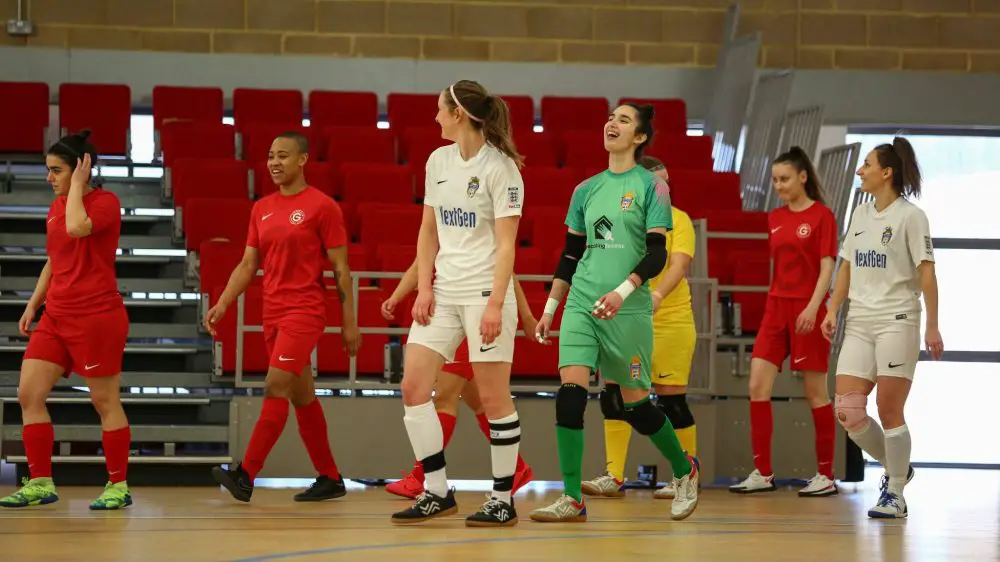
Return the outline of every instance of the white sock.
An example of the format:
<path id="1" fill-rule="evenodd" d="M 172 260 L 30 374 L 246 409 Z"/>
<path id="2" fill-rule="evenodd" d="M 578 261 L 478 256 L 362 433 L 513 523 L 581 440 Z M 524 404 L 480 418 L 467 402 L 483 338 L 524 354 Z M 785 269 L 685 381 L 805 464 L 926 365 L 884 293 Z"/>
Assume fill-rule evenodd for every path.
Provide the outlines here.
<path id="1" fill-rule="evenodd" d="M 908 428 L 905 424 L 899 427 L 885 430 L 886 470 L 889 476 L 888 490 L 900 495 L 905 487 L 910 465 L 911 445 L 911 438 Z"/>
<path id="2" fill-rule="evenodd" d="M 849 437 L 863 450 L 884 466 L 886 465 L 886 440 L 881 427 L 874 419 L 868 417 L 867 424 L 863 429 L 856 433 L 848 432 Z"/>
<path id="3" fill-rule="evenodd" d="M 496 420 L 489 420 L 490 427 L 492 468 L 494 479 L 493 497 L 510 504 L 514 478 L 516 468 L 521 432 L 518 415 L 516 411 L 510 415 Z"/>
<path id="4" fill-rule="evenodd" d="M 425 477 L 424 486 L 427 491 L 442 497 L 446 496 L 448 491 L 443 448 L 443 431 L 432 400 L 424 404 L 416 406 L 404 406 L 404 422 L 416 458 L 423 463 Z"/>

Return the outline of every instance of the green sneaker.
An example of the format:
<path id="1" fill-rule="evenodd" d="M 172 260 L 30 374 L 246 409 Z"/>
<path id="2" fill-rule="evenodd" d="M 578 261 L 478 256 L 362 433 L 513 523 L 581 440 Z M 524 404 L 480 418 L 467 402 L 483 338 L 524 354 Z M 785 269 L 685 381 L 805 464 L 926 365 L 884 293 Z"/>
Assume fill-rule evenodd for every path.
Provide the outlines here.
<path id="1" fill-rule="evenodd" d="M 104 492 L 90 504 L 90 510 L 115 510 L 130 506 L 133 502 L 126 482 L 113 483 L 109 482 L 106 486 Z"/>
<path id="2" fill-rule="evenodd" d="M 0 498 L 0 507 L 15 508 L 51 504 L 59 500 L 53 480 L 49 477 L 32 479 L 24 478 L 21 482 L 23 487 L 7 497 Z"/>

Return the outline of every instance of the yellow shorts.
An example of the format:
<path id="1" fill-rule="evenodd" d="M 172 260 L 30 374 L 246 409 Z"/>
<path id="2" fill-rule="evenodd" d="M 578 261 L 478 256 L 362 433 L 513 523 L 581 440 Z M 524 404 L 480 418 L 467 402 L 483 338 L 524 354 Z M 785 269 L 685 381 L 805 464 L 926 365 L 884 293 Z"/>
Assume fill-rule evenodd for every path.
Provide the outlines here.
<path id="1" fill-rule="evenodd" d="M 655 384 L 674 386 L 688 386 L 690 374 L 695 351 L 697 335 L 692 315 L 676 320 L 654 319 L 654 342 L 652 358 L 651 381 Z"/>

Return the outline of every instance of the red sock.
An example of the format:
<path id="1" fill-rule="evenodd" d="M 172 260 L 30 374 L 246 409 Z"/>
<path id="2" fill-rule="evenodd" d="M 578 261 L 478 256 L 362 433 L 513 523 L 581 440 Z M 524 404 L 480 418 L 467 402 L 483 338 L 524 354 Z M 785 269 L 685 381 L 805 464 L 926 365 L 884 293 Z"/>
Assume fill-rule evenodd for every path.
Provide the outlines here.
<path id="1" fill-rule="evenodd" d="M 265 397 L 263 403 L 261 414 L 254 427 L 242 464 L 243 469 L 245 470 L 253 481 L 262 468 L 267 457 L 283 431 L 289 412 L 289 403 L 287 399 Z"/>
<path id="2" fill-rule="evenodd" d="M 131 441 L 131 433 L 129 425 L 119 429 L 101 433 L 109 480 L 113 484 L 127 481 L 127 472 Z"/>
<path id="3" fill-rule="evenodd" d="M 306 405 L 296 409 L 296 414 L 300 436 L 306 448 L 312 462 L 318 474 L 323 475 L 335 480 L 340 478 L 339 470 L 334 460 L 328 438 L 327 425 L 321 403 L 317 398 Z"/>
<path id="4" fill-rule="evenodd" d="M 771 449 L 773 429 L 772 403 L 768 401 L 750 401 L 751 437 L 755 468 L 764 476 L 771 476 L 773 472 L 771 464 Z"/>
<path id="5" fill-rule="evenodd" d="M 479 427 L 481 431 L 487 439 L 489 441 L 491 441 L 490 427 L 488 417 L 483 413 L 476 416 Z M 524 468 L 525 464 L 523 459 L 519 453 L 517 458 L 516 471 L 520 471 Z"/>
<path id="6" fill-rule="evenodd" d="M 448 444 L 452 438 L 457 421 L 457 417 L 445 412 L 438 411 L 437 415 L 441 424 L 443 436 L 443 447 L 447 448 Z M 424 474 L 422 465 L 418 459 L 415 463 L 412 474 L 418 481 L 423 482 L 424 478 Z"/>
<path id="7" fill-rule="evenodd" d="M 815 443 L 818 466 L 818 472 L 833 480 L 833 464 L 835 444 L 835 425 L 834 412 L 832 402 L 828 404 L 812 409 L 815 432 Z"/>
<path id="8" fill-rule="evenodd" d="M 23 427 L 22 439 L 28 463 L 31 478 L 52 478 L 52 455 L 54 443 L 54 430 L 51 422 L 30 424 Z"/>

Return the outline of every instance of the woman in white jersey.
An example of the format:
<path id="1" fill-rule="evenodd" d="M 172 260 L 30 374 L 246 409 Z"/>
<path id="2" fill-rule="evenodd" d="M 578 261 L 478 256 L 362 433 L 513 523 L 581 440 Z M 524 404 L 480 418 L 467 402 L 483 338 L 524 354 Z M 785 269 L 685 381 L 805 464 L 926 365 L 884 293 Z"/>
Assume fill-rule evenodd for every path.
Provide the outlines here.
<path id="1" fill-rule="evenodd" d="M 457 505 L 446 479 L 442 428 L 431 397 L 436 377 L 446 361 L 453 361 L 458 345 L 467 338 L 474 377 L 490 427 L 494 488 L 489 500 L 465 521 L 468 526 L 510 526 L 518 522 L 511 498 L 521 432 L 509 385 L 517 312 L 512 275 L 517 230 L 523 202 L 523 183 L 519 170 L 522 160 L 512 140 L 508 105 L 500 98 L 489 94 L 480 84 L 462 79 L 440 93 L 436 120 L 442 128 L 442 137 L 454 143 L 434 151 L 427 161 L 423 219 L 417 242 L 418 295 L 413 308 L 413 322 L 406 347 L 402 392 L 405 410 L 404 422 L 415 454 L 424 467 L 424 490 L 413 506 L 391 516 L 394 523 L 417 523 L 457 512 Z"/>
<path id="2" fill-rule="evenodd" d="M 861 190 L 872 195 L 874 200 L 856 207 L 840 253 L 841 265 L 828 311 L 822 327 L 825 336 L 831 341 L 836 331 L 839 307 L 848 296 L 850 304 L 844 328 L 844 338 L 837 365 L 836 416 L 854 442 L 885 467 L 879 501 L 868 513 L 871 518 L 900 518 L 908 516 L 902 491 L 914 474 L 910 464 L 911 440 L 903 414 L 920 350 L 921 292 L 926 306 L 925 345 L 932 358 L 939 359 L 944 349 L 938 326 L 938 292 L 931 235 L 926 214 L 907 199 L 920 195 L 921 177 L 915 153 L 907 140 L 897 136 L 891 144 L 882 144 L 869 153 L 857 173 L 862 181 Z M 878 389 L 876 397 L 881 425 L 866 414 L 868 397 L 877 384 Z"/>

